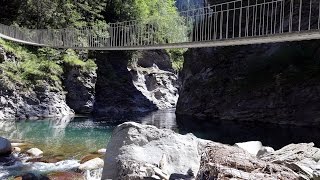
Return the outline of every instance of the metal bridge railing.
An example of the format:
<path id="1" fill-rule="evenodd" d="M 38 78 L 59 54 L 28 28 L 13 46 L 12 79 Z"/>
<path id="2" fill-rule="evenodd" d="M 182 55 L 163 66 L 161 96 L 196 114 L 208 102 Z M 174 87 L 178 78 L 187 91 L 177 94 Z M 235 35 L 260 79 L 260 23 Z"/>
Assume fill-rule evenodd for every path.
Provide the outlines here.
<path id="1" fill-rule="evenodd" d="M 104 27 L 86 27 L 74 29 L 44 29 L 34 30 L 0 24 L 0 34 L 22 41 L 42 46 L 61 48 L 110 48 L 133 47 L 186 43 L 204 42 L 251 37 L 256 37 L 319 30 L 320 28 L 320 0 L 236 0 L 234 1 L 217 4 L 206 7 L 180 12 L 181 16 L 174 19 L 171 17 L 160 17 L 151 21 L 128 21 L 115 23 L 111 23 Z M 179 31 L 179 36 L 175 33 L 167 32 L 160 22 L 160 18 L 165 19 L 170 19 L 174 30 Z"/>

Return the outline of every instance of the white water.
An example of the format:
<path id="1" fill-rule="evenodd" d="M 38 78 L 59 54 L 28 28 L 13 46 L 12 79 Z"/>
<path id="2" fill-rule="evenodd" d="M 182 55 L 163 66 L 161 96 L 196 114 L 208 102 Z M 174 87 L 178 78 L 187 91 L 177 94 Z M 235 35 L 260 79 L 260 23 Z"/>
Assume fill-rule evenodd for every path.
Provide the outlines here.
<path id="1" fill-rule="evenodd" d="M 101 168 L 94 170 L 89 170 L 91 171 L 87 170 L 85 173 L 85 176 L 86 180 L 101 180 L 102 176 L 102 174 L 103 168 Z"/>

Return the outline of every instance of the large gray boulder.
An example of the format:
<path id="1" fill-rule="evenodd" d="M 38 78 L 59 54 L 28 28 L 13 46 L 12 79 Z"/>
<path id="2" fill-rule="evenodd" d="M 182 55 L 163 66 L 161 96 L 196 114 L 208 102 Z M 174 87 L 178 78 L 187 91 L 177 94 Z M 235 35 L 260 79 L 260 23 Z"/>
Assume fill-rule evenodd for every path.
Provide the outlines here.
<path id="1" fill-rule="evenodd" d="M 163 173 L 169 176 L 179 174 L 183 175 L 192 174 L 197 174 L 199 168 L 202 148 L 206 142 L 197 138 L 191 134 L 185 135 L 181 135 L 169 130 L 161 130 L 153 126 L 147 125 L 142 125 L 137 123 L 129 122 L 119 125 L 114 131 L 112 137 L 107 147 L 105 162 L 102 179 L 138 179 L 157 175 L 161 178 L 163 174 L 157 169 L 160 168 Z"/>
<path id="2" fill-rule="evenodd" d="M 11 154 L 12 150 L 12 149 L 10 141 L 4 138 L 0 137 L 0 156 L 5 156 Z"/>

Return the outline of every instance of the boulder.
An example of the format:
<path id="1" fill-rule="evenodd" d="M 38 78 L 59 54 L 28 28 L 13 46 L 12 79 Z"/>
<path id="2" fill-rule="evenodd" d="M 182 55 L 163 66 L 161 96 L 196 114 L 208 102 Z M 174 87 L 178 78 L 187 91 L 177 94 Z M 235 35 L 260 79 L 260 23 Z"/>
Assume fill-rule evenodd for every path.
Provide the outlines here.
<path id="1" fill-rule="evenodd" d="M 153 126 L 140 124 L 131 122 L 127 122 L 120 125 L 113 131 L 113 135 L 107 146 L 107 150 L 105 160 L 105 164 L 103 172 L 102 179 L 126 179 L 130 177 L 130 179 L 149 178 L 155 175 L 165 176 L 167 177 L 173 174 L 187 175 L 191 171 L 196 174 L 199 169 L 202 148 L 207 141 L 201 140 L 191 134 L 183 135 L 178 134 L 170 130 L 164 129 L 159 129 Z M 155 169 L 154 167 L 158 167 L 160 169 Z"/>
<path id="2" fill-rule="evenodd" d="M 238 147 L 219 144 L 214 143 L 210 143 L 206 148 L 201 158 L 201 162 L 200 169 L 197 175 L 197 179 L 256 179 L 254 180 L 273 179 L 298 179 L 297 174 L 287 167 L 283 165 L 261 160 L 244 150 Z"/>
<path id="3" fill-rule="evenodd" d="M 37 148 L 32 148 L 30 149 L 26 152 L 30 155 L 35 156 L 41 156 L 43 153 L 44 152 Z"/>
<path id="4" fill-rule="evenodd" d="M 261 156 L 261 159 L 267 162 L 272 162 L 277 164 L 284 165 L 296 172 L 299 176 L 300 178 L 305 179 L 320 179 L 320 149 L 315 147 L 314 148 L 314 143 L 302 143 L 300 144 L 291 144 L 284 147 L 279 150 L 273 152 L 265 155 Z"/>
<path id="5" fill-rule="evenodd" d="M 10 141 L 7 139 L 0 137 L 0 156 L 5 156 L 11 154 L 12 150 L 12 147 Z"/>
<path id="6" fill-rule="evenodd" d="M 104 163 L 103 159 L 99 158 L 96 158 L 92 159 L 82 164 L 80 164 L 79 169 L 83 171 L 86 170 L 92 170 L 96 169 L 103 168 L 104 164 Z"/>

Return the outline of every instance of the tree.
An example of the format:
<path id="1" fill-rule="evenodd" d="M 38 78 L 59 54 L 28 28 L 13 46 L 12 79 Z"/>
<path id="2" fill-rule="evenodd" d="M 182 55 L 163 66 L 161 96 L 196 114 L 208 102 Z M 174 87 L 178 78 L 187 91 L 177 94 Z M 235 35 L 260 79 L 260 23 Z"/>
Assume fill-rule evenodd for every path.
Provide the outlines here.
<path id="1" fill-rule="evenodd" d="M 13 23 L 18 17 L 18 12 L 22 3 L 22 1 L 20 0 L 0 0 L 0 23 L 4 24 L 8 24 L 9 25 Z"/>
<path id="2" fill-rule="evenodd" d="M 124 21 L 137 20 L 137 25 L 142 25 L 137 27 L 144 32 L 148 32 L 146 39 L 150 40 L 150 35 L 151 33 L 153 37 L 151 39 L 157 43 L 172 42 L 177 42 L 182 41 L 186 39 L 186 28 L 184 18 L 180 16 L 178 11 L 175 5 L 175 0 L 111 0 L 107 0 L 106 5 L 106 9 L 103 13 L 107 22 L 119 22 Z M 142 35 L 140 33 L 139 37 Z"/>

